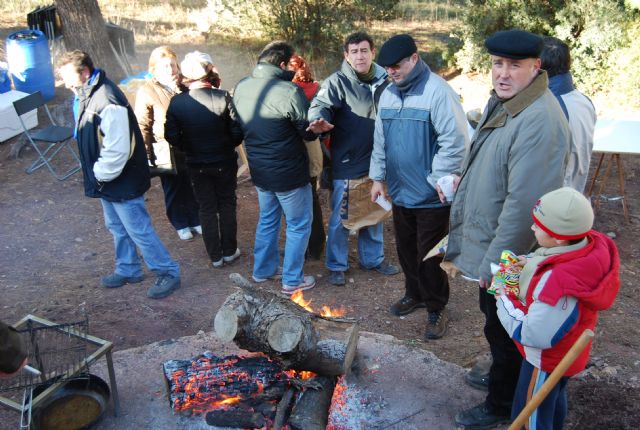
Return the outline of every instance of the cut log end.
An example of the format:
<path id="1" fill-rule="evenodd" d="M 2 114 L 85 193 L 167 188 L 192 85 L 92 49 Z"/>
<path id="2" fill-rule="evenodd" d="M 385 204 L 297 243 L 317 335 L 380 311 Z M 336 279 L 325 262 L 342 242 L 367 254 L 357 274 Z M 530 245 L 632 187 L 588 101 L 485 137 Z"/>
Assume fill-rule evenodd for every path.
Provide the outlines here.
<path id="1" fill-rule="evenodd" d="M 276 351 L 283 353 L 292 351 L 299 343 L 302 338 L 303 330 L 303 323 L 298 318 L 286 317 L 282 317 L 275 320 L 270 324 L 268 332 L 268 341 L 270 346 Z"/>
<path id="2" fill-rule="evenodd" d="M 215 333 L 220 340 L 224 342 L 229 342 L 234 339 L 238 331 L 238 315 L 231 309 L 224 307 L 222 307 L 215 316 L 214 325 Z"/>

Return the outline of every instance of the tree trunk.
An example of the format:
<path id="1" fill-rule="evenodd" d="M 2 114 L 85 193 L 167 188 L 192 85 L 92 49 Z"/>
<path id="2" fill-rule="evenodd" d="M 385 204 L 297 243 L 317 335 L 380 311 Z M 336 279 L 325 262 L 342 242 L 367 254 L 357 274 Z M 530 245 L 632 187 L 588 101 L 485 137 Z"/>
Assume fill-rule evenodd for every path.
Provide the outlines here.
<path id="1" fill-rule="evenodd" d="M 335 318 L 324 318 L 306 311 L 288 298 L 253 286 L 238 274 L 232 274 L 231 278 L 242 289 L 228 297 L 216 315 L 214 322 L 215 332 L 222 341 L 233 340 L 241 348 L 255 352 L 263 352 L 282 361 L 285 367 L 300 370 L 307 370 L 328 376 L 342 375 L 348 372 L 356 352 L 359 335 L 358 325 L 353 321 Z"/>
<path id="2" fill-rule="evenodd" d="M 56 0 L 56 8 L 61 20 L 65 46 L 68 51 L 77 49 L 88 53 L 93 61 L 95 67 L 105 70 L 110 78 L 114 81 L 118 81 L 127 74 L 118 64 L 109 43 L 109 39 L 103 18 L 97 0 Z"/>

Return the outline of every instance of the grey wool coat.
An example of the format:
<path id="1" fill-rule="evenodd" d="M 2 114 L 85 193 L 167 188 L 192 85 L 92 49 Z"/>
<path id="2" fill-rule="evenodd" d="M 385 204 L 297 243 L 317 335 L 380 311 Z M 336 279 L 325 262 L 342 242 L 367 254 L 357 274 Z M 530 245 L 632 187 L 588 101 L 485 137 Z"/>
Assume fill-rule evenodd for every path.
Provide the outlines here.
<path id="1" fill-rule="evenodd" d="M 541 71 L 531 84 L 511 99 L 502 102 L 493 91 L 480 121 L 469 151 L 463 163 L 460 182 L 451 208 L 449 241 L 445 259 L 452 262 L 464 274 L 473 278 L 491 279 L 490 262 L 498 263 L 502 251 L 507 249 L 517 254 L 523 254 L 531 250 L 535 242 L 532 230 L 532 209 L 538 199 L 544 194 L 562 186 L 571 142 L 569 126 L 558 102 L 548 88 L 547 72 Z"/>

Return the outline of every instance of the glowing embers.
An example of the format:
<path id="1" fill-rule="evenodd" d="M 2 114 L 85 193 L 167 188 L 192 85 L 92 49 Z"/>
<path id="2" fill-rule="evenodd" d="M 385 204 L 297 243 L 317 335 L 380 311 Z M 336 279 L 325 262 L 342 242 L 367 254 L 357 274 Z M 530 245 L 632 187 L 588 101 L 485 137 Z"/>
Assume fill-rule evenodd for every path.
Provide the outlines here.
<path id="1" fill-rule="evenodd" d="M 302 307 L 309 312 L 316 313 L 310 305 L 312 301 L 311 299 L 307 300 L 304 297 L 302 291 L 297 291 L 291 295 L 291 300 L 295 303 Z M 319 314 L 324 317 L 341 317 L 346 314 L 346 310 L 342 307 L 335 309 L 330 308 L 329 306 L 323 305 Z"/>
<path id="2" fill-rule="evenodd" d="M 248 357 L 230 356 L 220 358 L 208 352 L 191 360 L 171 360 L 164 363 L 164 372 L 168 382 L 170 403 L 175 412 L 189 411 L 198 414 L 217 409 L 226 411 L 232 407 L 253 411 L 263 409 L 262 403 L 276 403 L 289 385 L 289 377 L 283 370 L 281 365 L 262 355 Z"/>

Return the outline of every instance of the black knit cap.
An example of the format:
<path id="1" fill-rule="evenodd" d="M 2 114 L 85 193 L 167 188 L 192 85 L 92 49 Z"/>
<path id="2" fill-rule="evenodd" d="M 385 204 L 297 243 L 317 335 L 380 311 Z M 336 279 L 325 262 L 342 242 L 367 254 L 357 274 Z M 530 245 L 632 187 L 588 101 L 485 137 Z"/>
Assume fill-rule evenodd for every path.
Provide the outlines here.
<path id="1" fill-rule="evenodd" d="M 501 57 L 516 59 L 539 58 L 543 47 L 543 39 L 539 36 L 535 34 L 521 30 L 515 29 L 510 30 L 499 31 L 488 37 L 485 41 L 485 46 L 490 54 Z"/>
<path id="2" fill-rule="evenodd" d="M 396 64 L 401 60 L 408 57 L 417 52 L 417 46 L 414 39 L 409 34 L 399 34 L 401 35 L 396 35 L 387 40 L 380 48 L 377 63 L 383 67 L 390 66 Z"/>

